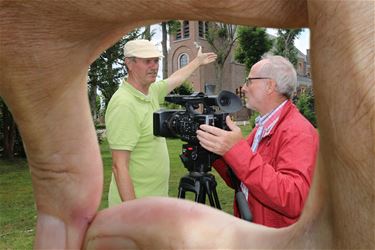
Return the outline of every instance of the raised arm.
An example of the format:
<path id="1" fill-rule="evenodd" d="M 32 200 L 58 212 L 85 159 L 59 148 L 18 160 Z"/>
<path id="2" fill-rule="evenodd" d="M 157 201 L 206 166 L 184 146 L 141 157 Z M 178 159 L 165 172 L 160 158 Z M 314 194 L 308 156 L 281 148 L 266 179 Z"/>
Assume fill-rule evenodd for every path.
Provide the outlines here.
<path id="1" fill-rule="evenodd" d="M 202 49 L 203 48 L 199 47 L 197 55 L 189 64 L 173 73 L 168 79 L 167 77 L 168 87 L 168 91 L 170 92 L 174 89 L 179 86 L 197 69 L 202 65 L 208 64 L 215 61 L 217 57 L 218 56 L 214 53 L 210 52 L 211 53 L 202 53 Z"/>

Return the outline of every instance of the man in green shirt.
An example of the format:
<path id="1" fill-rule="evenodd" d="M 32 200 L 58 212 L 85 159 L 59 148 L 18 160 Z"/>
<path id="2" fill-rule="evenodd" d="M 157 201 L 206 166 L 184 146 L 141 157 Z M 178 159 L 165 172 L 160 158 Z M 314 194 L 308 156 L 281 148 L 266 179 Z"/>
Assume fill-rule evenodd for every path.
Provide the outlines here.
<path id="1" fill-rule="evenodd" d="M 113 172 L 108 196 L 109 206 L 119 204 L 123 201 L 149 196 L 168 196 L 169 166 L 169 157 L 165 138 L 153 136 L 153 112 L 160 108 L 160 104 L 168 93 L 183 83 L 199 66 L 213 62 L 217 56 L 213 53 L 202 53 L 200 47 L 196 58 L 187 65 L 174 73 L 168 78 L 159 82 L 155 82 L 159 66 L 159 58 L 163 56 L 154 44 L 147 40 L 134 40 L 126 43 L 124 48 L 125 62 L 128 74 L 127 79 L 123 81 L 119 88 L 112 97 L 108 105 L 105 118 L 107 131 L 107 136 L 112 155 L 112 166 Z"/>

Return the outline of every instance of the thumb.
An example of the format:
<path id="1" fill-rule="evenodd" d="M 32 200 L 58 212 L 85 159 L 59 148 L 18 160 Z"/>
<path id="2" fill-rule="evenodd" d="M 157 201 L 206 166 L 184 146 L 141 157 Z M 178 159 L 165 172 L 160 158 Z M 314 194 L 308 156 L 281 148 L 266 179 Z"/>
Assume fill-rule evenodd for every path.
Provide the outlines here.
<path id="1" fill-rule="evenodd" d="M 202 46 L 199 46 L 198 51 L 198 56 L 202 54 Z"/>
<path id="2" fill-rule="evenodd" d="M 238 128 L 238 126 L 236 125 L 234 121 L 233 122 L 231 118 L 228 114 L 226 118 L 226 123 L 229 129 L 232 131 Z"/>

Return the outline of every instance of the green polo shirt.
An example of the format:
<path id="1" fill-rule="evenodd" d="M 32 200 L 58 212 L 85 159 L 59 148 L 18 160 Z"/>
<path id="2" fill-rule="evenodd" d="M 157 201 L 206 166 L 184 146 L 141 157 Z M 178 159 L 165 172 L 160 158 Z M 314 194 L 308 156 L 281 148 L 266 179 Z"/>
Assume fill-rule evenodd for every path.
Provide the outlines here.
<path id="1" fill-rule="evenodd" d="M 136 198 L 148 196 L 168 196 L 168 185 L 170 169 L 169 157 L 165 138 L 153 136 L 153 112 L 160 108 L 160 104 L 168 93 L 167 83 L 165 80 L 151 84 L 149 90 L 149 94 L 146 96 L 124 80 L 109 102 L 105 117 L 107 138 L 111 149 L 116 150 L 126 150 L 131 151 L 129 169 L 130 175 L 134 186 Z M 114 175 L 112 174 L 108 198 L 109 206 L 121 203 Z"/>

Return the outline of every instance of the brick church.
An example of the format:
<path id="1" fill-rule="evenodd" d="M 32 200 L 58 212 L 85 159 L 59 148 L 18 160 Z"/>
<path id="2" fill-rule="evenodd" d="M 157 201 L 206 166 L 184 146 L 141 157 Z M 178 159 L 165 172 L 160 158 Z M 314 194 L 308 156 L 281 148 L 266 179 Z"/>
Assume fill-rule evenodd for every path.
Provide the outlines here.
<path id="1" fill-rule="evenodd" d="M 170 35 L 170 49 L 168 55 L 168 75 L 170 75 L 177 70 L 190 62 L 190 60 L 194 59 L 197 53 L 197 45 L 202 46 L 202 52 L 208 52 L 212 51 L 210 45 L 205 38 L 205 35 L 208 29 L 208 22 L 198 21 L 193 21 L 183 20 L 179 29 L 176 34 Z M 224 70 L 224 79 L 222 89 L 234 92 L 243 84 L 244 80 L 247 76 L 244 65 L 239 63 L 234 60 L 234 50 L 233 48 L 225 63 Z M 205 92 L 207 85 L 215 85 L 215 68 L 214 63 L 201 67 L 192 74 L 188 80 L 192 84 L 195 91 Z M 306 56 L 298 50 L 298 61 L 296 67 L 298 78 L 298 86 L 310 86 L 311 84 L 310 72 L 309 49 Z"/>

